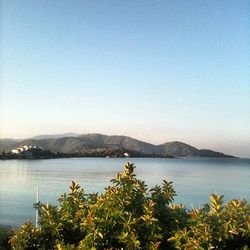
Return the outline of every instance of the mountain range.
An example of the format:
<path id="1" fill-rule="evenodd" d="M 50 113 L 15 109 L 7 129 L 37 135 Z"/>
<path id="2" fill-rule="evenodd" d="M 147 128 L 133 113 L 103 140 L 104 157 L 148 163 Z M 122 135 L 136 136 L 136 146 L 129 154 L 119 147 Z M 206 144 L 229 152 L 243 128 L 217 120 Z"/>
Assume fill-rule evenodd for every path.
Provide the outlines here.
<path id="1" fill-rule="evenodd" d="M 66 133 L 68 134 L 46 135 L 41 135 L 31 138 L 23 140 L 7 139 L 0 139 L 0 152 L 4 151 L 8 152 L 15 147 L 25 145 L 34 145 L 39 146 L 47 150 L 51 150 L 53 152 L 59 152 L 67 154 L 77 154 L 82 155 L 87 152 L 92 150 L 114 150 L 114 149 L 132 152 L 136 152 L 141 155 L 146 156 L 151 156 L 153 155 L 163 157 L 171 156 L 178 157 L 223 157 L 228 158 L 233 156 L 228 155 L 207 149 L 198 149 L 185 143 L 179 141 L 167 142 L 163 144 L 156 145 L 141 141 L 130 137 L 117 135 L 110 136 L 101 134 L 89 134 L 81 135 L 73 133 Z"/>

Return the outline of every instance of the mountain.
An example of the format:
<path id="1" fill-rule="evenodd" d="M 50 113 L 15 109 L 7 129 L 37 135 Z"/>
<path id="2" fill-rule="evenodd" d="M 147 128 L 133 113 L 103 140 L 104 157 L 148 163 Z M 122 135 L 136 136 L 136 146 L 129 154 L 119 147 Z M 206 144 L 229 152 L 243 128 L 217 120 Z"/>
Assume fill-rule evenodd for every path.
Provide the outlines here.
<path id="1" fill-rule="evenodd" d="M 0 154 L 3 151 L 8 151 L 12 148 L 17 144 L 23 140 L 18 139 L 2 138 L 4 139 L 0 139 Z"/>
<path id="2" fill-rule="evenodd" d="M 74 133 L 64 133 L 62 134 L 57 134 L 43 135 L 39 135 L 31 138 L 29 139 L 34 139 L 38 140 L 43 139 L 56 139 L 66 137 L 76 137 L 80 136 L 80 134 Z"/>
<path id="3" fill-rule="evenodd" d="M 156 145 L 137 140 L 133 138 L 125 136 L 118 136 L 116 135 L 110 136 L 99 134 L 87 134 L 79 136 L 73 135 L 73 136 L 53 135 L 45 136 L 47 135 L 38 136 L 18 142 L 14 140 L 12 141 L 7 141 L 6 144 L 0 140 L 0 152 L 4 150 L 7 151 L 12 149 L 13 147 L 21 145 L 35 145 L 54 152 L 59 152 L 69 154 L 73 154 L 86 155 L 89 151 L 93 152 L 107 150 L 120 150 L 132 152 L 136 152 L 140 155 L 147 156 L 157 156 L 164 157 L 168 156 L 183 157 L 234 157 L 229 155 L 206 149 L 198 149 L 185 143 L 177 141 L 164 143 L 165 144 Z M 65 135 L 72 135 L 71 133 Z"/>
<path id="4" fill-rule="evenodd" d="M 98 149 L 108 148 L 117 149 L 123 149 L 140 152 L 146 154 L 157 153 L 157 148 L 155 145 L 143 142 L 129 137 L 123 136 L 110 136 L 98 134 L 88 134 L 77 137 L 66 137 L 55 139 L 45 139 L 39 140 L 33 139 L 29 139 L 22 141 L 21 145 L 30 144 L 34 144 L 50 150 L 65 153 L 81 153 L 87 151 L 85 150 Z"/>
<path id="5" fill-rule="evenodd" d="M 164 154 L 168 154 L 181 157 L 190 157 L 199 156 L 199 150 L 196 148 L 185 143 L 177 141 L 173 141 L 175 142 L 169 142 L 159 145 L 160 149 L 160 151 Z"/>

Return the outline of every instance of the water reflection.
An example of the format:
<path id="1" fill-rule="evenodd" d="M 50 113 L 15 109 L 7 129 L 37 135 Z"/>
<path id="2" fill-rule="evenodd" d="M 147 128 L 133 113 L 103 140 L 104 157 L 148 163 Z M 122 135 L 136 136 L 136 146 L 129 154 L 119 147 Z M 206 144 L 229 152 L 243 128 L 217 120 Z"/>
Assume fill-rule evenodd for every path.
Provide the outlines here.
<path id="1" fill-rule="evenodd" d="M 36 186 L 39 186 L 42 202 L 48 201 L 55 204 L 60 194 L 68 191 L 68 187 L 72 180 L 76 181 L 84 188 L 86 192 L 102 192 L 105 186 L 110 185 L 109 180 L 113 178 L 118 172 L 122 171 L 124 165 L 128 159 L 94 159 L 86 158 L 78 159 L 37 160 L 18 160 L 0 161 L 0 223 L 4 224 L 17 225 L 23 223 L 27 218 L 34 219 L 34 210 L 32 205 L 35 201 Z M 240 197 L 244 197 L 250 200 L 250 161 L 237 159 L 205 159 L 130 159 L 137 166 L 135 172 L 139 178 L 143 180 L 151 187 L 156 184 L 160 184 L 164 180 L 174 181 L 174 187 L 178 195 L 175 202 L 181 202 L 190 207 L 192 205 L 197 207 L 208 201 L 208 195 L 216 191 L 224 194 L 226 199 Z"/>

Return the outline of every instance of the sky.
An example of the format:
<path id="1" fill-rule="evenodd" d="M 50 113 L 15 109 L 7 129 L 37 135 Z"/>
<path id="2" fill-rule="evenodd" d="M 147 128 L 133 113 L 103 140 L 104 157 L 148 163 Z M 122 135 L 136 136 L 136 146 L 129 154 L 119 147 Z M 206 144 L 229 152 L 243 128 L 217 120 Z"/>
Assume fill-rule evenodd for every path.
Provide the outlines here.
<path id="1" fill-rule="evenodd" d="M 147 0 L 107 1 L 79 0 L 72 1 L 56 0 L 35 1 L 31 0 L 1 0 L 0 39 L 0 138 L 25 138 L 41 134 L 51 134 L 69 132 L 84 133 L 96 133 L 125 135 L 156 144 L 172 141 L 182 141 L 199 148 L 207 148 L 242 157 L 250 157 L 250 2 L 241 0 L 237 1 L 225 0 L 217 1 L 209 0 L 151 1 Z"/>

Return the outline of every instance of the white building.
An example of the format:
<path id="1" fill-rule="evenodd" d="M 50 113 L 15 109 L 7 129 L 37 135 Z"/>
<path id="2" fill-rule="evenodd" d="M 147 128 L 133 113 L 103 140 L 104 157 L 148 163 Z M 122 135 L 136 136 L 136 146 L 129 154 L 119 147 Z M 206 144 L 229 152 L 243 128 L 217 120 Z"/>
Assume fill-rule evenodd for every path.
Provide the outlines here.
<path id="1" fill-rule="evenodd" d="M 129 157 L 129 155 L 126 151 L 124 154 L 124 157 Z"/>
<path id="2" fill-rule="evenodd" d="M 15 154 L 19 154 L 20 151 L 17 149 L 12 149 L 11 152 Z"/>
<path id="3" fill-rule="evenodd" d="M 24 145 L 22 146 L 21 146 L 11 150 L 12 153 L 16 154 L 20 154 L 21 152 L 25 152 L 31 149 L 37 149 L 35 148 L 43 149 L 40 147 L 38 147 L 34 145 Z"/>

